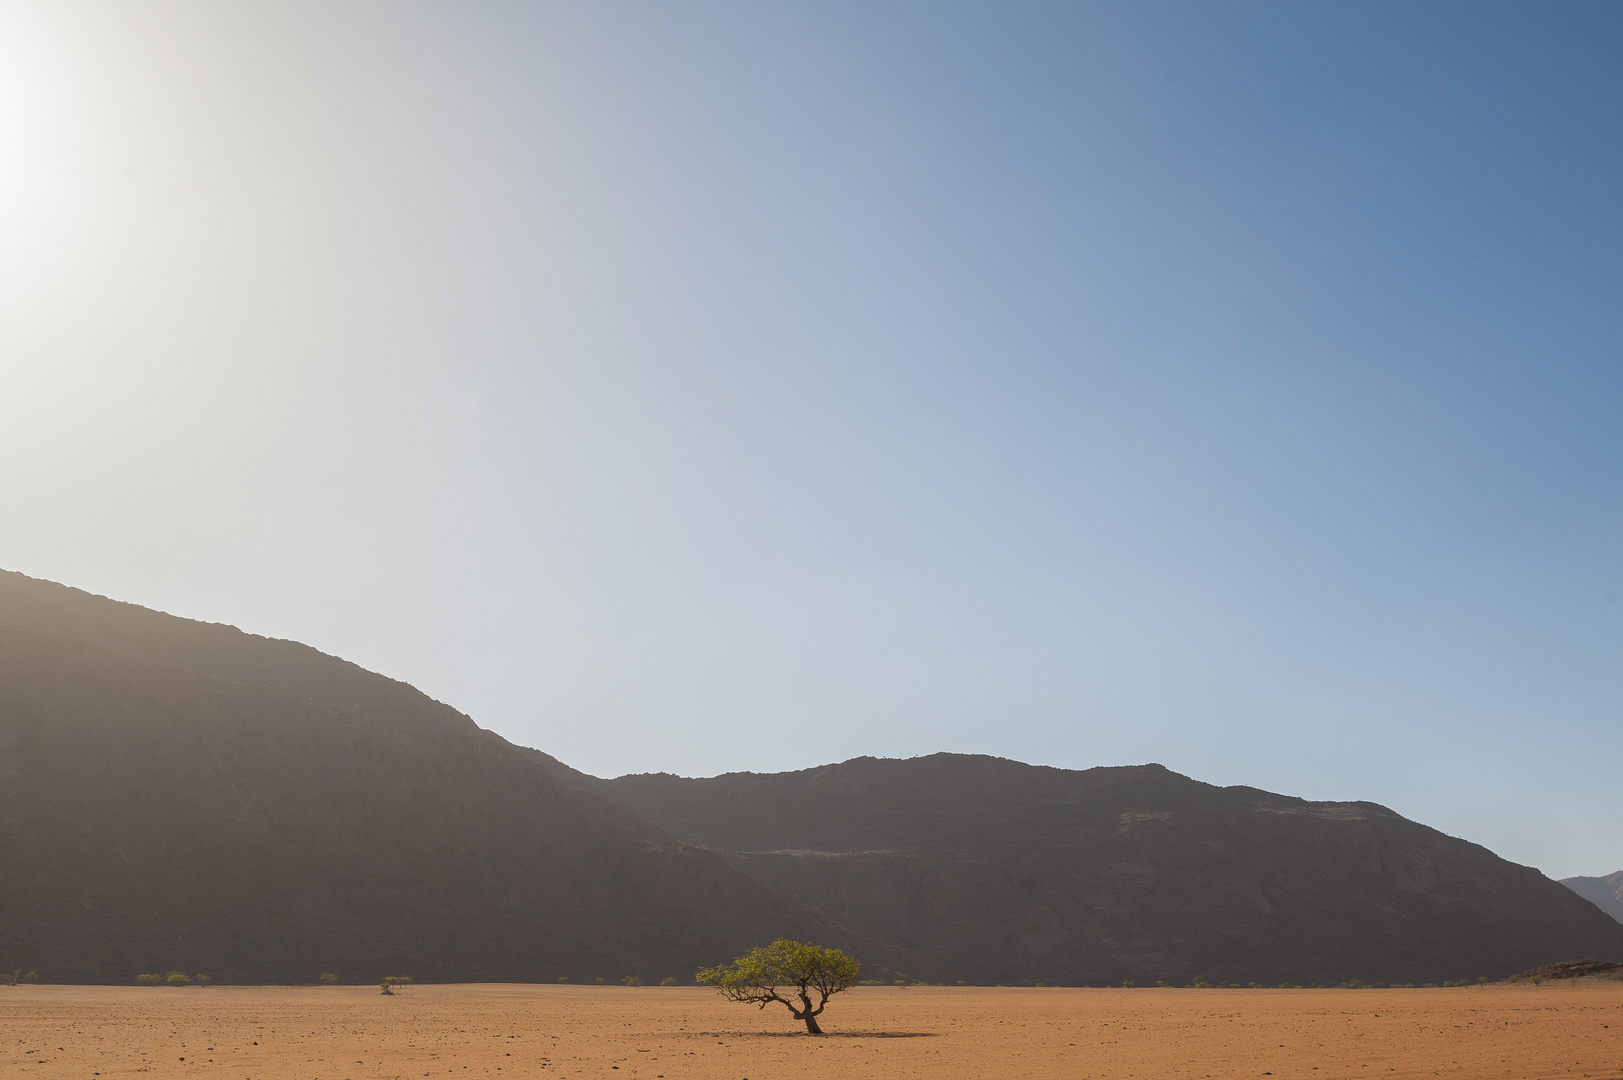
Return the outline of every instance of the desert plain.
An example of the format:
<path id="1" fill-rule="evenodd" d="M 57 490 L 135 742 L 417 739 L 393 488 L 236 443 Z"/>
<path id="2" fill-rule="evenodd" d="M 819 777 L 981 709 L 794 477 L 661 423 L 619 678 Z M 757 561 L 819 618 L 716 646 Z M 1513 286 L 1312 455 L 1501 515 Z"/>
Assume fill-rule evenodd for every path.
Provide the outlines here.
<path id="1" fill-rule="evenodd" d="M 145 1074 L 238 1080 L 359 1080 L 442 1076 L 756 1080 L 811 1075 L 831 1077 L 1238 1078 L 1556 1078 L 1623 1080 L 1623 983 L 1582 980 L 1573 983 L 1432 989 L 1290 990 L 862 987 L 836 997 L 824 1015 L 825 1037 L 806 1037 L 780 1006 L 761 1012 L 698 988 L 496 985 L 422 985 L 385 997 L 373 986 L 160 988 L 26 985 L 0 988 L 0 1075 L 86 1080 Z"/>

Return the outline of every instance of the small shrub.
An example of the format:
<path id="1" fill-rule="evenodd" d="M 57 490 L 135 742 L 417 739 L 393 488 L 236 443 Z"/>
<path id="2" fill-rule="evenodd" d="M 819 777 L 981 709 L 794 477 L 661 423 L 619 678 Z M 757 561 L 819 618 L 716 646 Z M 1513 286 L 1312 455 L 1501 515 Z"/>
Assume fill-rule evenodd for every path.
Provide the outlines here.
<path id="1" fill-rule="evenodd" d="M 182 973 L 176 972 L 169 972 L 165 981 L 172 986 L 182 986 L 189 985 L 193 982 L 190 977 Z"/>
<path id="2" fill-rule="evenodd" d="M 1155 985 L 1159 988 L 1165 988 L 1169 985 L 1163 980 L 1157 980 Z"/>
<path id="3" fill-rule="evenodd" d="M 41 978 L 36 971 L 30 971 L 22 976 L 22 981 L 28 983 L 37 984 L 41 982 Z"/>
<path id="4" fill-rule="evenodd" d="M 1424 988 L 1437 988 L 1438 984 L 1434 982 L 1428 982 L 1424 984 Z"/>
<path id="5" fill-rule="evenodd" d="M 893 985 L 894 985 L 900 989 L 905 989 L 912 985 L 905 977 L 894 981 Z"/>
<path id="6" fill-rule="evenodd" d="M 1527 980 L 1536 986 L 1541 985 L 1544 979 L 1543 975 L 1533 975 Z"/>
<path id="7" fill-rule="evenodd" d="M 1124 980 L 1121 985 L 1124 988 L 1128 989 L 1135 988 L 1136 984 L 1130 980 Z"/>
<path id="8" fill-rule="evenodd" d="M 156 974 L 137 974 L 137 982 L 142 985 L 155 986 L 160 985 L 163 980 L 163 976 Z"/>
<path id="9" fill-rule="evenodd" d="M 959 986 L 964 986 L 967 984 L 962 980 L 957 980 L 954 985 Z"/>
<path id="10" fill-rule="evenodd" d="M 331 973 L 323 973 L 319 978 L 321 983 L 329 985 L 338 982 L 338 975 Z"/>
<path id="11" fill-rule="evenodd" d="M 1279 989 L 1291 989 L 1295 988 L 1291 983 L 1287 982 L 1283 982 L 1279 984 Z"/>
<path id="12" fill-rule="evenodd" d="M 633 975 L 623 976 L 620 981 L 625 985 L 629 987 L 634 987 L 643 985 L 643 981 L 638 977 Z"/>
<path id="13" fill-rule="evenodd" d="M 560 975 L 556 981 L 561 984 L 566 984 L 570 982 L 570 977 L 566 975 Z"/>
<path id="14" fill-rule="evenodd" d="M 876 979 L 864 979 L 858 981 L 858 985 L 867 986 L 874 986 L 881 985 L 880 981 Z"/>
<path id="15" fill-rule="evenodd" d="M 676 978 L 667 976 L 661 980 L 659 985 L 663 987 L 676 985 Z"/>
<path id="16" fill-rule="evenodd" d="M 597 977 L 594 981 L 596 985 L 605 985 L 605 979 L 601 977 Z"/>
<path id="17" fill-rule="evenodd" d="M 1264 989 L 1263 985 L 1258 982 L 1253 981 L 1249 984 L 1249 988 L 1254 989 Z"/>
<path id="18" fill-rule="evenodd" d="M 199 986 L 206 987 L 212 984 L 213 980 L 209 975 L 199 973 L 194 976 L 194 980 Z"/>
<path id="19" fill-rule="evenodd" d="M 1197 975 L 1190 985 L 1193 988 L 1210 988 L 1212 984 L 1206 980 L 1204 976 Z"/>

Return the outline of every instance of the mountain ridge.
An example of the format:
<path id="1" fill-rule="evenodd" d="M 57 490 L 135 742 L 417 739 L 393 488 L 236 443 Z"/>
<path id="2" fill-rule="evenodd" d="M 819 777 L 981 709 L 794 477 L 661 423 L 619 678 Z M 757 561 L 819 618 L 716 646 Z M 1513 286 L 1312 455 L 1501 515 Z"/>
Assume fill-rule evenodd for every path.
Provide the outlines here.
<path id="1" fill-rule="evenodd" d="M 780 935 L 815 939 L 857 952 L 872 973 L 938 981 L 1180 982 L 1199 974 L 1238 981 L 1432 980 L 1504 974 L 1574 955 L 1623 956 L 1623 928 L 1569 889 L 1372 803 L 1316 802 L 1245 787 L 1217 788 L 1153 764 L 1073 771 L 975 755 L 938 754 L 903 760 L 864 757 L 786 774 L 736 773 L 692 779 L 652 773 L 602 780 L 508 741 L 412 687 L 301 644 L 187 620 L 0 570 L 0 859 L 11 887 L 0 892 L 0 968 L 23 967 L 62 981 L 129 981 L 137 971 L 203 971 L 225 981 L 304 982 L 331 970 L 349 982 L 397 972 L 440 981 L 678 976 Z"/>
<path id="2" fill-rule="evenodd" d="M 1181 984 L 1199 975 L 1249 982 L 1429 981 L 1510 974 L 1552 955 L 1623 954 L 1623 936 L 1598 910 L 1534 870 L 1501 860 L 1486 849 L 1414 822 L 1377 803 L 1315 801 L 1244 786 L 1216 787 L 1153 764 L 1066 770 L 977 755 L 936 754 L 901 760 L 866 757 L 782 774 L 732 773 L 707 779 L 636 773 L 604 781 L 570 769 L 554 775 L 622 804 L 687 841 L 713 849 L 759 879 L 790 892 L 835 921 L 931 958 L 934 970 L 981 982 L 1028 979 L 1089 984 L 1159 981 Z"/>
<path id="3" fill-rule="evenodd" d="M 0 574 L 0 859 L 11 887 L 0 891 L 0 967 L 33 969 L 60 981 L 129 981 L 138 971 L 201 971 L 231 981 L 308 982 L 326 970 L 355 981 L 401 972 L 441 981 L 682 976 L 777 934 L 823 937 L 861 950 L 880 971 L 900 951 L 845 933 L 796 901 L 619 807 L 563 785 L 500 737 L 408 686 L 303 646 L 200 624 L 9 573 Z"/>
<path id="4" fill-rule="evenodd" d="M 1560 883 L 1587 899 L 1619 922 L 1623 924 L 1623 870 L 1603 877 L 1589 877 L 1579 876 L 1561 879 Z"/>

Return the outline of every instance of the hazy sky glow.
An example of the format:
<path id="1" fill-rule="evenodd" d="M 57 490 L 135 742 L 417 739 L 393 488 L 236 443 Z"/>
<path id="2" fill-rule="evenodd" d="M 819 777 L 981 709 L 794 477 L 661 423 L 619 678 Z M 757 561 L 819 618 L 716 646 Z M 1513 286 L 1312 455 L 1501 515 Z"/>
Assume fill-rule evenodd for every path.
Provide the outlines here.
<path id="1" fill-rule="evenodd" d="M 531 4 L 13 3 L 0 9 L 0 565 L 177 613 L 304 641 L 415 684 L 503 734 L 593 772 L 779 770 L 857 756 L 970 750 L 1071 767 L 1156 761 L 1199 778 L 1314 797 L 1370 799 L 1558 875 L 1623 869 L 1623 64 L 1623 8 L 1613 4 Z"/>

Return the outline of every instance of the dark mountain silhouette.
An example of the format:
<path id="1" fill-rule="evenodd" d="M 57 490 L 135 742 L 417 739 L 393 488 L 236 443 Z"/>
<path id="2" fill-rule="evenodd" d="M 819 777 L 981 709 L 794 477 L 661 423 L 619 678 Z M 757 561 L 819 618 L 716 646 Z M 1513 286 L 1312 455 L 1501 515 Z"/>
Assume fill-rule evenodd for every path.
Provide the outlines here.
<path id="1" fill-rule="evenodd" d="M 298 644 L 177 618 L 0 571 L 0 970 L 21 967 L 60 981 L 129 981 L 137 972 L 196 971 L 233 981 L 310 981 L 326 970 L 351 980 L 403 973 L 430 980 L 678 977 L 784 934 L 852 948 L 875 976 L 899 973 L 932 981 L 1183 982 L 1197 974 L 1227 981 L 1416 981 L 1504 974 L 1575 956 L 1623 959 L 1623 928 L 1566 887 L 1368 803 L 1311 803 L 1246 788 L 1213 788 L 1154 766 L 1073 772 L 955 754 L 892 762 L 865 758 L 804 772 L 691 780 L 662 775 L 599 780 L 504 740 L 409 686 Z"/>
<path id="2" fill-rule="evenodd" d="M 324 971 L 368 981 L 390 972 L 437 980 L 534 980 L 677 976 L 783 934 L 844 943 L 880 969 L 894 951 L 839 930 L 791 898 L 611 803 L 561 784 L 522 751 L 412 688 L 298 644 L 177 618 L 0 571 L 0 969 L 24 968 L 61 981 L 130 981 L 136 973 L 182 970 L 234 981 L 312 981 Z"/>
<path id="3" fill-rule="evenodd" d="M 1618 921 L 1623 924 L 1623 870 L 1604 877 L 1575 877 L 1561 879 L 1561 883 L 1591 902 Z"/>
<path id="4" fill-rule="evenodd" d="M 1010 983 L 1027 979 L 1073 984 L 1185 983 L 1197 975 L 1227 982 L 1418 982 L 1505 975 L 1562 957 L 1623 957 L 1623 927 L 1544 875 L 1368 803 L 1311 802 L 1249 788 L 1209 786 L 1155 765 L 1070 771 L 986 757 L 940 754 L 906 761 L 863 758 L 800 772 L 690 779 L 661 774 L 598 780 L 552 762 L 561 780 L 613 800 L 687 841 L 714 849 L 761 882 L 787 891 L 849 929 L 904 947 L 923 959 L 928 978 Z"/>

